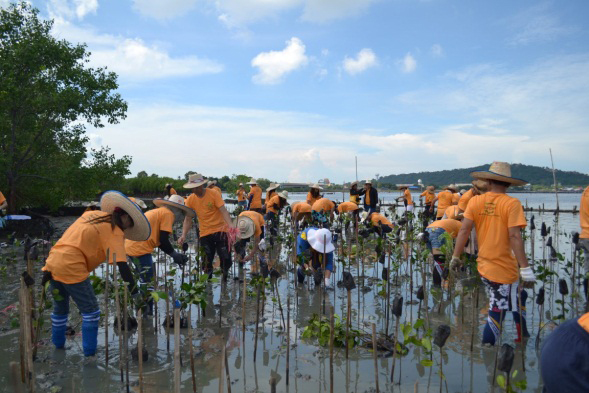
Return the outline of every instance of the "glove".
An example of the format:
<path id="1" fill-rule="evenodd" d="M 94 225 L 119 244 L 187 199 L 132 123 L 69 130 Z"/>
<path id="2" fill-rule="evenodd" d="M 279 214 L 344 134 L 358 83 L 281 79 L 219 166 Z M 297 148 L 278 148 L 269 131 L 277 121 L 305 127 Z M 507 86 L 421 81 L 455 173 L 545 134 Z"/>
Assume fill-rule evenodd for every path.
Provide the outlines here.
<path id="1" fill-rule="evenodd" d="M 521 268 L 520 269 L 520 273 L 521 277 L 524 282 L 535 282 L 536 278 L 534 273 L 531 267 L 527 266 L 529 267 Z"/>
<path id="2" fill-rule="evenodd" d="M 52 275 L 50 271 L 44 271 L 43 273 L 42 282 L 41 280 L 41 285 L 44 287 L 46 283 L 52 279 Z"/>
<path id="3" fill-rule="evenodd" d="M 265 239 L 264 239 L 260 240 L 260 241 L 258 245 L 258 249 L 263 252 L 264 251 L 266 250 L 266 244 Z"/>
<path id="4" fill-rule="evenodd" d="M 186 263 L 188 259 L 188 257 L 175 251 L 170 255 L 173 259 L 173 262 L 179 265 L 180 266 L 184 266 Z"/>
<path id="5" fill-rule="evenodd" d="M 453 256 L 450 263 L 450 268 L 455 271 L 457 271 L 461 268 L 463 264 L 461 259 L 459 257 Z"/>

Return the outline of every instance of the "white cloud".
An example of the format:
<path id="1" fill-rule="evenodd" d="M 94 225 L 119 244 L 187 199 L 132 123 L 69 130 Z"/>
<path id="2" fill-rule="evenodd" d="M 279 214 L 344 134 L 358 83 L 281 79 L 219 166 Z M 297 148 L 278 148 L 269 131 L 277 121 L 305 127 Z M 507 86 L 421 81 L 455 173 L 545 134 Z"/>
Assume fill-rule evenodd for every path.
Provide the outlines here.
<path id="1" fill-rule="evenodd" d="M 363 72 L 369 68 L 376 66 L 378 63 L 377 57 L 372 50 L 368 48 L 364 48 L 358 53 L 356 58 L 350 58 L 346 57 L 343 62 L 343 66 L 345 70 L 348 74 L 353 75 Z"/>
<path id="2" fill-rule="evenodd" d="M 193 55 L 180 57 L 173 57 L 165 50 L 155 45 L 146 43 L 138 38 L 130 38 L 98 33 L 88 27 L 80 27 L 66 20 L 59 18 L 55 22 L 53 34 L 60 38 L 64 38 L 74 42 L 84 42 L 88 45 L 91 52 L 90 65 L 98 67 L 107 67 L 118 74 L 123 82 L 131 82 L 185 76 L 195 76 L 222 72 L 224 67 L 215 61 Z"/>
<path id="3" fill-rule="evenodd" d="M 417 66 L 417 63 L 415 59 L 411 53 L 407 53 L 404 58 L 400 61 L 400 65 L 402 72 L 406 73 L 410 73 L 414 72 Z"/>
<path id="4" fill-rule="evenodd" d="M 551 10 L 549 3 L 544 2 L 533 6 L 515 15 L 506 21 L 513 31 L 517 31 L 514 36 L 509 39 L 508 43 L 512 45 L 525 45 L 553 41 L 563 36 L 568 35 L 574 32 L 576 28 L 572 26 L 564 26 L 556 14 L 555 10 Z"/>
<path id="5" fill-rule="evenodd" d="M 263 52 L 257 55 L 251 62 L 252 67 L 256 67 L 260 70 L 253 78 L 254 82 L 260 84 L 276 84 L 282 82 L 285 75 L 294 71 L 308 64 L 308 58 L 305 54 L 305 46 L 299 38 L 294 37 L 286 42 L 286 48 L 281 51 L 277 51 Z"/>
<path id="6" fill-rule="evenodd" d="M 443 47 L 439 44 L 435 44 L 430 48 L 430 52 L 433 57 L 442 57 L 444 56 L 444 52 Z"/>
<path id="7" fill-rule="evenodd" d="M 168 20 L 185 14 L 195 8 L 198 0 L 133 0 L 133 6 L 140 14 L 159 20 Z"/>
<path id="8" fill-rule="evenodd" d="M 0 7 L 2 8 L 6 8 L 10 5 L 11 1 L 12 0 L 0 0 Z"/>
<path id="9" fill-rule="evenodd" d="M 96 14 L 98 7 L 98 0 L 50 0 L 47 4 L 48 11 L 50 16 L 60 18 L 73 19 L 75 17 L 80 20 L 81 20 L 87 15 L 91 13 Z"/>

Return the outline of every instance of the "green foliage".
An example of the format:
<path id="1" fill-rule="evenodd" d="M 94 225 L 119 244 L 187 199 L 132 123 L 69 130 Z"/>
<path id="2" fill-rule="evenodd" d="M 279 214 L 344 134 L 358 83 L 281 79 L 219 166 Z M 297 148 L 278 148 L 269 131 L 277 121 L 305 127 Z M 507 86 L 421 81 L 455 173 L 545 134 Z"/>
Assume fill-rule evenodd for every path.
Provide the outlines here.
<path id="1" fill-rule="evenodd" d="M 89 54 L 84 45 L 74 45 L 64 40 L 58 40 L 51 33 L 53 21 L 46 21 L 39 18 L 37 10 L 25 1 L 0 9 L 0 142 L 0 167 L 4 174 L 0 178 L 0 188 L 6 190 L 10 211 L 15 211 L 19 206 L 31 205 L 55 208 L 67 201 L 86 197 L 100 191 L 105 191 L 100 187 L 114 187 L 128 172 L 129 156 L 118 160 L 108 153 L 108 148 L 87 152 L 86 124 L 99 128 L 103 127 L 105 122 L 114 124 L 125 118 L 127 104 L 116 91 L 117 86 L 117 75 L 102 68 L 88 68 Z"/>
<path id="2" fill-rule="evenodd" d="M 190 304 L 200 305 L 201 309 L 205 309 L 207 305 L 206 299 L 206 290 L 208 282 L 215 282 L 218 280 L 214 278 L 211 280 L 209 280 L 208 275 L 204 274 L 199 277 L 201 278 L 190 283 L 185 283 L 181 285 L 181 293 L 179 299 L 182 305 L 182 308 L 186 308 Z"/>
<path id="3" fill-rule="evenodd" d="M 329 346 L 330 334 L 330 323 L 327 317 L 320 318 L 317 314 L 313 314 L 307 325 L 302 332 L 302 337 L 307 339 L 316 338 L 321 346 Z M 335 314 L 334 319 L 334 347 L 345 347 L 346 339 L 346 329 L 345 324 L 342 323 L 339 316 Z M 357 330 L 350 328 L 348 334 L 348 346 L 351 348 L 357 345 L 361 332 Z"/>

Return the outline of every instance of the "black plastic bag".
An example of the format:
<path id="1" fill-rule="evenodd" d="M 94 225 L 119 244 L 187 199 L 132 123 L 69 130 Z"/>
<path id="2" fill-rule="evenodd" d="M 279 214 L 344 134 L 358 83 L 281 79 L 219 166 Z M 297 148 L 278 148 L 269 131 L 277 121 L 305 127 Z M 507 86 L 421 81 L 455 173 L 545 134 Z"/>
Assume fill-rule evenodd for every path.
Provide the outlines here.
<path id="1" fill-rule="evenodd" d="M 320 271 L 318 270 L 314 272 L 313 275 L 315 286 L 320 286 L 323 278 L 323 273 Z"/>
<path id="2" fill-rule="evenodd" d="M 547 236 L 548 233 L 547 228 L 545 223 L 543 222 L 541 226 L 541 236 L 543 237 Z"/>
<path id="3" fill-rule="evenodd" d="M 504 343 L 499 351 L 498 357 L 497 368 L 501 371 L 506 373 L 510 373 L 513 364 L 514 358 L 514 348 L 508 344 Z"/>
<path id="4" fill-rule="evenodd" d="M 393 302 L 392 307 L 391 305 L 393 315 L 394 315 L 398 318 L 400 318 L 402 314 L 403 306 L 403 297 L 398 295 L 396 295 L 393 300 Z"/>
<path id="5" fill-rule="evenodd" d="M 550 236 L 547 241 L 546 244 L 547 247 L 552 247 L 552 236 Z"/>
<path id="6" fill-rule="evenodd" d="M 389 275 L 388 268 L 383 268 L 382 272 L 381 273 L 381 279 L 387 281 L 388 281 L 389 277 Z"/>
<path id="7" fill-rule="evenodd" d="M 541 287 L 538 292 L 536 299 L 536 304 L 538 305 L 542 305 L 544 304 L 545 296 L 545 291 L 544 287 Z"/>
<path id="8" fill-rule="evenodd" d="M 530 223 L 530 230 L 535 230 L 536 228 L 535 223 L 535 219 L 534 215 L 532 215 Z"/>
<path id="9" fill-rule="evenodd" d="M 343 285 L 346 289 L 347 290 L 352 290 L 356 288 L 356 285 L 353 277 L 351 273 L 349 272 L 344 271 L 343 274 Z"/>
<path id="10" fill-rule="evenodd" d="M 568 295 L 569 292 L 568 287 L 567 281 L 564 279 L 559 279 L 559 293 L 562 295 Z"/>
<path id="11" fill-rule="evenodd" d="M 445 345 L 446 340 L 447 340 L 451 333 L 451 328 L 447 325 L 439 325 L 434 335 L 434 344 L 441 348 Z"/>
<path id="12" fill-rule="evenodd" d="M 424 290 L 423 285 L 419 287 L 416 294 L 417 299 L 421 301 L 424 299 Z"/>

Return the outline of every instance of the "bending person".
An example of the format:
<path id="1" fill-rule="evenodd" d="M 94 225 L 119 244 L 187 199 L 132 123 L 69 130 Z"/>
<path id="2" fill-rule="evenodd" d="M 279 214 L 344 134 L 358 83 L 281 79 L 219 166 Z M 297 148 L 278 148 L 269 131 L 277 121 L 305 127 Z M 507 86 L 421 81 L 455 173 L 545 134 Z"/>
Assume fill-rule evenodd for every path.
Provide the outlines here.
<path id="1" fill-rule="evenodd" d="M 309 227 L 299 234 L 297 241 L 297 255 L 300 265 L 297 271 L 298 282 L 301 284 L 305 281 L 306 272 L 310 272 L 315 274 L 324 275 L 325 289 L 334 289 L 330 277 L 333 270 L 333 252 L 335 248 L 332 242 L 332 234 L 328 229 L 324 228 L 320 229 L 312 227 Z"/>

